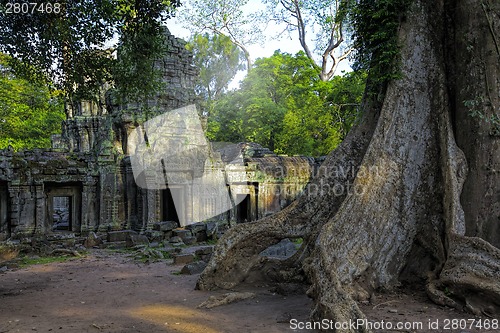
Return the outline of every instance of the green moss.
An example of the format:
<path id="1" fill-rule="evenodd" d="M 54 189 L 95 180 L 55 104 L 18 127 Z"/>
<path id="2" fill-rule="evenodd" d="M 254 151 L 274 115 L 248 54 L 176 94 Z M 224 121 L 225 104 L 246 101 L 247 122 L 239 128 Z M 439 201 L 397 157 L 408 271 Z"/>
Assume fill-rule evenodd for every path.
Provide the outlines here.
<path id="1" fill-rule="evenodd" d="M 378 93 L 391 80 L 400 78 L 400 64 L 398 60 L 400 53 L 400 46 L 398 40 L 398 30 L 402 21 L 405 19 L 405 14 L 412 2 L 408 0 L 363 0 L 359 1 L 348 1 L 344 3 L 343 14 L 339 19 L 346 20 L 353 30 L 352 35 L 354 42 L 354 46 L 356 50 L 354 68 L 356 70 L 366 70 L 368 74 L 368 78 L 367 88 L 369 93 Z"/>

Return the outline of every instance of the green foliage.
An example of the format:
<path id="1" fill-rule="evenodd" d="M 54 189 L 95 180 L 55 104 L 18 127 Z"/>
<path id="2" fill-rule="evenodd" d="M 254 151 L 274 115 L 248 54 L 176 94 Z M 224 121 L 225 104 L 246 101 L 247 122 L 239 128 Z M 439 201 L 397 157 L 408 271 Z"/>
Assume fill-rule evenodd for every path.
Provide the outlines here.
<path id="1" fill-rule="evenodd" d="M 227 36 L 244 54 L 247 61 L 247 70 L 251 68 L 252 61 L 248 50 L 246 46 L 256 43 L 262 43 L 264 40 L 260 23 L 264 20 L 261 13 L 251 12 L 251 8 L 252 2 L 248 0 L 191 0 L 184 5 L 179 13 L 185 28 L 189 30 L 194 34 L 207 32 L 214 34 Z"/>
<path id="2" fill-rule="evenodd" d="M 60 256 L 45 256 L 41 257 L 37 256 L 25 256 L 21 257 L 18 263 L 18 264 L 20 268 L 24 268 L 33 265 L 47 264 L 52 263 L 63 262 L 75 259 L 75 257 L 73 256 L 62 255 Z"/>
<path id="3" fill-rule="evenodd" d="M 155 83 L 155 78 L 151 76 L 151 70 L 143 71 L 158 57 L 158 40 L 162 38 L 160 23 L 171 14 L 172 10 L 181 3 L 177 0 L 88 0 L 74 1 L 62 0 L 57 2 L 61 4 L 60 11 L 12 14 L 6 13 L 5 9 L 10 0 L 0 0 L 0 51 L 13 56 L 9 64 L 17 74 L 31 80 L 42 80 L 46 82 L 53 82 L 71 99 L 94 99 L 103 84 L 113 79 L 122 84 L 133 75 L 148 76 L 151 81 Z M 103 50 L 114 36 L 119 36 L 119 46 L 123 47 L 127 56 L 119 64 L 120 70 L 126 66 L 132 69 L 127 72 L 117 70 L 116 61 L 111 54 L 113 50 Z M 144 85 L 148 80 L 138 79 L 133 90 L 129 85 L 123 89 L 127 93 L 138 89 L 142 96 L 150 94 L 151 84 Z M 28 3 L 34 1 L 18 1 Z"/>
<path id="4" fill-rule="evenodd" d="M 238 71 L 244 69 L 243 63 L 244 59 L 243 53 L 232 42 L 229 38 L 223 35 L 216 34 L 212 35 L 206 34 L 194 34 L 185 47 L 193 53 L 193 58 L 194 64 L 200 71 L 196 87 L 196 92 L 203 102 L 204 113 L 210 113 L 212 101 L 226 91 L 229 83 L 234 77 Z"/>
<path id="5" fill-rule="evenodd" d="M 337 146 L 345 136 L 357 117 L 357 106 L 360 102 L 364 87 L 364 75 L 359 73 L 348 74 L 343 77 L 337 77 L 327 82 L 321 81 L 318 74 L 320 70 L 302 51 L 294 56 L 277 51 L 272 57 L 257 60 L 254 67 L 243 81 L 239 90 L 230 92 L 216 101 L 208 119 L 208 137 L 213 141 L 227 141 L 232 142 L 251 141 L 256 142 L 277 152 L 290 155 L 299 154 L 317 156 L 327 154 Z"/>
<path id="6" fill-rule="evenodd" d="M 29 83 L 28 81 L 15 77 L 8 65 L 9 61 L 9 57 L 0 53 L 0 149 L 4 149 L 10 146 L 15 150 L 38 148 L 49 148 L 51 143 L 50 138 L 52 134 L 60 133 L 61 123 L 64 119 L 63 104 L 60 91 L 50 91 L 45 85 L 38 83 Z"/>
<path id="7" fill-rule="evenodd" d="M 350 0 L 342 2 L 342 19 L 346 20 L 352 28 L 352 32 L 354 40 L 354 46 L 356 50 L 355 57 L 355 63 L 353 67 L 356 70 L 362 69 L 368 72 L 370 86 L 369 91 L 374 93 L 379 91 L 389 80 L 399 78 L 400 76 L 399 66 L 397 59 L 400 53 L 400 47 L 397 34 L 400 24 L 403 19 L 407 9 L 411 2 L 410 0 Z"/>
<path id="8" fill-rule="evenodd" d="M 346 36 L 348 32 L 346 21 L 341 19 L 345 16 L 343 12 L 340 8 L 346 0 L 310 0 L 306 1 L 286 0 L 262 0 L 266 5 L 266 12 L 262 15 L 271 17 L 273 21 L 280 25 L 280 32 L 283 25 L 285 29 L 276 37 L 280 37 L 286 31 L 291 38 L 296 38 L 307 56 L 317 64 L 321 69 L 319 73 L 321 80 L 326 81 L 332 79 L 339 63 L 347 58 L 352 50 L 350 42 Z M 315 37 L 311 37 L 314 33 Z"/>
<path id="9" fill-rule="evenodd" d="M 468 108 L 469 114 L 472 118 L 476 118 L 490 125 L 489 135 L 496 137 L 500 137 L 500 118 L 499 114 L 495 113 L 488 116 L 484 111 L 485 100 L 481 95 L 472 100 L 467 100 L 463 101 L 464 106 Z"/>

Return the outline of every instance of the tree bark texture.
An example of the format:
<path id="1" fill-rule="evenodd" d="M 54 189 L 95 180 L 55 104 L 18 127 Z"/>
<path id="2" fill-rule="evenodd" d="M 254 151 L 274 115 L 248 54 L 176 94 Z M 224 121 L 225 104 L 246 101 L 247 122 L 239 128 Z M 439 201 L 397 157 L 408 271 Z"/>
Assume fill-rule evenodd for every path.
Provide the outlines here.
<path id="1" fill-rule="evenodd" d="M 325 161 L 320 174 L 312 180 L 303 196 L 282 212 L 256 222 L 236 226 L 222 237 L 207 268 L 200 277 L 197 285 L 198 289 L 230 288 L 245 280 L 256 270 L 278 280 L 295 281 L 303 279 L 311 285 L 308 294 L 315 300 L 311 318 L 344 321 L 365 318 L 356 302 L 368 299 L 374 290 L 392 288 L 404 280 L 425 282 L 429 297 L 437 303 L 491 316 L 500 314 L 500 168 L 499 135 L 495 134 L 495 122 L 483 120 L 498 113 L 500 102 L 500 3 L 489 0 L 414 0 L 398 33 L 401 46 L 401 78 L 390 82 L 381 106 L 366 99 L 364 116 L 359 126 L 353 129 L 346 139 Z M 304 237 L 304 244 L 294 257 L 280 262 L 258 256 L 261 251 L 283 238 Z M 331 189 L 339 185 L 352 184 L 351 191 L 338 192 Z M 479 105 L 476 112 L 488 117 L 471 116 L 470 105 Z M 347 175 L 333 171 L 342 168 L 357 170 Z"/>

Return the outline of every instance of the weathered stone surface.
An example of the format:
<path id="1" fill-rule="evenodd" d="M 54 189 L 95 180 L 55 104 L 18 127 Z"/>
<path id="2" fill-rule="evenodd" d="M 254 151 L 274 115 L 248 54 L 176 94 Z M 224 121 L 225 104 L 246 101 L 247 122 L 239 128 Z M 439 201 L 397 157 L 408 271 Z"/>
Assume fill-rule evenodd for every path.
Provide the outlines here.
<path id="1" fill-rule="evenodd" d="M 191 224 L 186 226 L 185 228 L 188 230 L 191 230 L 192 233 L 195 234 L 201 231 L 205 231 L 207 228 L 206 224 L 202 222 L 198 222 L 198 223 Z"/>
<path id="2" fill-rule="evenodd" d="M 100 246 L 98 245 L 102 244 L 102 239 L 95 234 L 94 232 L 90 232 L 84 242 L 84 246 L 87 248 L 91 248 L 95 246 Z"/>
<path id="3" fill-rule="evenodd" d="M 213 221 L 211 221 L 206 223 L 206 233 L 208 238 L 215 239 L 217 238 L 218 229 L 218 225 L 217 222 Z"/>
<path id="4" fill-rule="evenodd" d="M 212 257 L 213 250 L 214 250 L 213 246 L 205 246 L 201 248 L 200 248 L 195 251 L 195 255 L 199 258 L 205 262 L 209 262 Z"/>
<path id="5" fill-rule="evenodd" d="M 214 246 L 203 246 L 194 251 L 197 256 L 212 254 L 214 249 Z"/>
<path id="6" fill-rule="evenodd" d="M 109 243 L 109 242 L 101 244 L 100 248 L 117 249 L 123 249 L 127 247 L 127 242 L 125 241 L 119 241 L 117 242 L 113 242 Z"/>
<path id="7" fill-rule="evenodd" d="M 139 245 L 146 245 L 148 246 L 150 244 L 148 239 L 145 235 L 133 234 L 129 234 L 129 236 L 126 241 L 126 246 L 129 247 L 133 247 Z"/>
<path id="8" fill-rule="evenodd" d="M 196 262 L 190 263 L 185 265 L 181 270 L 181 274 L 192 275 L 201 273 L 205 268 L 207 265 L 207 263 L 203 261 L 198 261 Z"/>
<path id="9" fill-rule="evenodd" d="M 145 232 L 145 235 L 149 238 L 151 242 L 160 242 L 164 240 L 165 236 L 166 235 L 162 232 L 160 231 L 156 231 L 150 230 Z"/>
<path id="10" fill-rule="evenodd" d="M 124 230 L 120 231 L 113 231 L 108 233 L 107 236 L 107 241 L 110 242 L 116 242 L 127 241 L 127 240 L 130 236 L 131 235 L 137 235 L 138 233 L 132 230 Z"/>
<path id="11" fill-rule="evenodd" d="M 160 221 L 162 222 L 157 222 L 153 224 L 153 230 L 166 232 L 164 231 L 170 231 L 178 227 L 179 226 L 177 222 L 173 221 Z"/>
<path id="12" fill-rule="evenodd" d="M 195 244 L 197 240 L 196 237 L 190 236 L 192 237 L 187 237 L 183 239 L 184 244 L 187 245 L 191 245 Z"/>
<path id="13" fill-rule="evenodd" d="M 174 236 L 170 238 L 169 243 L 180 243 L 184 244 L 182 239 L 178 236 Z"/>
<path id="14" fill-rule="evenodd" d="M 186 264 L 188 264 L 194 262 L 195 257 L 193 254 L 189 253 L 178 253 L 180 254 L 176 254 L 173 256 L 174 262 L 175 265 Z"/>
<path id="15" fill-rule="evenodd" d="M 47 241 L 59 241 L 63 240 L 74 239 L 75 238 L 75 234 L 73 233 L 53 233 L 46 236 Z"/>
<path id="16" fill-rule="evenodd" d="M 287 238 L 276 244 L 271 246 L 260 253 L 261 256 L 275 257 L 279 257 L 286 258 L 292 256 L 297 250 L 297 249 L 294 243 Z"/>

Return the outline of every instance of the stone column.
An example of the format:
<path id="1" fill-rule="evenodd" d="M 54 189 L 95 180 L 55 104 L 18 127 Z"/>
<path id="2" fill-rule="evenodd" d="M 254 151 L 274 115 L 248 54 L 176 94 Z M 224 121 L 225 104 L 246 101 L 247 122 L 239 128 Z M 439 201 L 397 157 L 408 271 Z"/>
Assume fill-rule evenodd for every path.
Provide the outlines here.
<path id="1" fill-rule="evenodd" d="M 35 198 L 35 232 L 40 235 L 44 234 L 51 231 L 51 226 L 47 218 L 47 197 L 44 188 L 43 183 L 39 183 L 34 186 L 35 192 L 34 194 Z M 50 219 L 50 215 L 48 218 Z"/>

